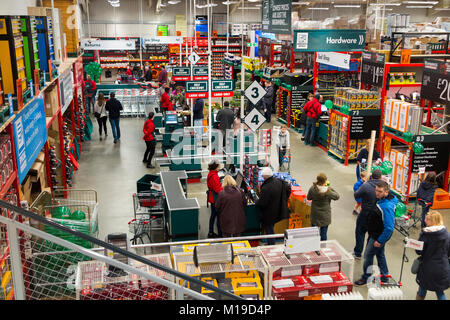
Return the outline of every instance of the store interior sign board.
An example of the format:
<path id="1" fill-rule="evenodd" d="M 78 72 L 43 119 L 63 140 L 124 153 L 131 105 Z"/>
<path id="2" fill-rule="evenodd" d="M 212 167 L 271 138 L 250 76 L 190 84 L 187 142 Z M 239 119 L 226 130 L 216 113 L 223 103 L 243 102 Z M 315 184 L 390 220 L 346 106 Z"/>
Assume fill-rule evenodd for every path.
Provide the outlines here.
<path id="1" fill-rule="evenodd" d="M 144 37 L 143 39 L 143 43 L 144 45 L 161 44 L 182 44 L 183 42 L 183 37 L 175 36 L 161 36 L 157 37 Z"/>
<path id="2" fill-rule="evenodd" d="M 292 0 L 263 0 L 262 4 L 262 31 L 277 34 L 291 34 L 291 26 L 292 4 Z"/>
<path id="3" fill-rule="evenodd" d="M 350 55 L 336 52 L 318 52 L 316 62 L 324 64 L 341 68 L 345 69 L 349 69 L 350 67 Z"/>
<path id="4" fill-rule="evenodd" d="M 92 40 L 86 39 L 88 40 L 82 40 L 81 43 L 81 48 L 85 50 L 136 50 L 136 44 L 134 40 Z"/>
<path id="5" fill-rule="evenodd" d="M 447 106 L 450 106 L 450 62 L 440 61 L 441 60 L 426 59 L 424 65 L 421 90 L 420 97 L 434 102 L 441 103 Z"/>
<path id="6" fill-rule="evenodd" d="M 43 96 L 41 95 L 32 100 L 27 106 L 18 113 L 13 121 L 13 127 L 15 143 L 15 147 L 18 170 L 19 183 L 22 183 L 29 170 L 35 161 L 42 148 L 47 140 L 47 133 L 45 112 Z"/>
<path id="7" fill-rule="evenodd" d="M 372 85 L 378 87 L 382 87 L 384 79 L 385 55 L 381 53 L 377 53 L 373 52 L 363 51 L 362 55 L 361 74 L 361 82 L 368 85 Z"/>
<path id="8" fill-rule="evenodd" d="M 70 70 L 65 71 L 60 77 L 60 86 L 59 84 L 60 89 L 61 107 L 61 111 L 62 115 L 66 111 L 73 99 L 73 72 Z"/>
<path id="9" fill-rule="evenodd" d="M 311 51 L 315 52 L 326 51 L 332 51 L 336 52 L 343 51 L 360 51 L 364 50 L 365 42 L 366 30 L 348 29 L 332 29 L 328 30 L 294 30 L 294 51 L 300 52 L 305 51 Z"/>

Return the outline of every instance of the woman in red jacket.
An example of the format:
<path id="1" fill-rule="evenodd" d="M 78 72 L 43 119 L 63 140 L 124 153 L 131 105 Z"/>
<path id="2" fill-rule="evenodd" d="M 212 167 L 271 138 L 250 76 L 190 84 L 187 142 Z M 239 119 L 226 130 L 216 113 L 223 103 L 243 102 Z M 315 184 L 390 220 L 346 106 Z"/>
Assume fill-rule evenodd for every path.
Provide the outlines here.
<path id="1" fill-rule="evenodd" d="M 169 111 L 173 111 L 173 107 L 171 101 L 170 103 L 170 99 L 169 95 L 170 89 L 169 87 L 165 87 L 165 91 L 161 96 L 161 104 L 162 110 L 160 110 L 164 112 Z"/>
<path id="2" fill-rule="evenodd" d="M 155 131 L 155 126 L 153 120 L 154 116 L 154 112 L 150 112 L 146 121 L 143 128 L 144 135 L 143 140 L 145 141 L 146 145 L 146 150 L 144 156 L 143 162 L 147 164 L 147 168 L 155 168 L 151 163 L 153 157 L 155 152 L 156 142 L 154 131 Z"/>
<path id="3" fill-rule="evenodd" d="M 215 203 L 217 200 L 218 194 L 222 191 L 222 187 L 218 173 L 220 169 L 220 165 L 216 159 L 213 159 L 208 166 L 209 173 L 207 178 L 207 182 L 208 192 L 207 200 L 211 205 L 211 214 L 209 222 L 209 227 L 208 238 L 221 237 L 221 233 L 219 217 L 219 211 L 215 208 Z M 217 226 L 218 234 L 214 234 L 214 220 L 217 219 Z"/>

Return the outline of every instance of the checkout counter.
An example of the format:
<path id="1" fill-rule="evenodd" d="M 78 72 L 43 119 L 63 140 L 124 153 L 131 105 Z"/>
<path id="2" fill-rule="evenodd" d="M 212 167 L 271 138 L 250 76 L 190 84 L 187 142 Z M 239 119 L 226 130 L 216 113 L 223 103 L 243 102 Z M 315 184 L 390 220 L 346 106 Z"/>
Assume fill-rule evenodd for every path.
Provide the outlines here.
<path id="1" fill-rule="evenodd" d="M 165 207 L 165 212 L 166 230 L 169 237 L 173 240 L 181 241 L 186 240 L 193 240 L 198 239 L 198 218 L 200 206 L 196 198 L 186 198 L 186 184 L 188 176 L 185 171 L 164 171 L 160 173 L 162 186 L 166 196 Z"/>

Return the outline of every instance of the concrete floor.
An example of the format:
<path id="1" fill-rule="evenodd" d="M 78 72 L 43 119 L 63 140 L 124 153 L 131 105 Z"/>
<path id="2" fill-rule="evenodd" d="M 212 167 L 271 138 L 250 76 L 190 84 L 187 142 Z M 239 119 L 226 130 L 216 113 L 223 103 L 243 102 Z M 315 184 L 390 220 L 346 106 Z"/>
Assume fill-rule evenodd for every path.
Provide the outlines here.
<path id="1" fill-rule="evenodd" d="M 83 146 L 79 169 L 74 178 L 74 188 L 91 188 L 98 191 L 100 239 L 104 239 L 107 234 L 115 232 L 128 232 L 128 223 L 133 217 L 133 206 L 132 195 L 136 190 L 136 181 L 146 174 L 159 172 L 168 168 L 147 169 L 142 162 L 145 146 L 142 135 L 143 118 L 121 118 L 121 141 L 116 144 L 113 143 L 112 133 L 108 124 L 109 135 L 107 139 L 99 140 L 97 123 L 93 117 L 94 129 L 92 141 L 85 142 Z M 291 137 L 291 154 L 293 160 L 291 164 L 291 174 L 304 189 L 308 189 L 319 172 L 325 172 L 331 184 L 340 195 L 340 199 L 332 204 L 332 222 L 328 230 L 328 239 L 335 239 L 350 252 L 354 249 L 354 233 L 356 217 L 352 213 L 354 203 L 353 192 L 353 185 L 355 181 L 355 165 L 351 164 L 347 167 L 328 156 L 321 148 L 305 146 L 300 140 L 300 134 L 290 129 Z M 399 232 L 395 231 L 386 247 L 386 254 L 389 270 L 394 279 L 399 279 L 403 249 L 403 237 Z M 200 184 L 188 184 L 188 197 L 196 197 L 201 207 L 199 218 L 199 234 L 202 239 L 206 237 L 208 231 L 209 211 L 206 207 L 206 198 L 205 194 L 206 184 L 204 179 Z M 416 255 L 411 249 L 407 249 L 407 254 L 410 259 L 404 266 L 402 280 L 405 299 L 415 299 L 417 288 L 414 275 L 410 272 L 411 264 Z M 360 278 L 362 271 L 363 260 L 355 260 L 354 273 L 354 281 Z M 450 210 L 442 210 L 446 225 L 450 226 Z M 367 295 L 367 286 L 355 287 L 365 298 Z M 417 239 L 420 231 L 419 227 L 411 231 L 411 238 Z M 273 119 L 272 124 L 264 124 L 266 128 L 280 124 Z M 429 293 L 427 299 L 436 300 L 435 293 Z M 450 289 L 445 292 L 449 298 Z"/>

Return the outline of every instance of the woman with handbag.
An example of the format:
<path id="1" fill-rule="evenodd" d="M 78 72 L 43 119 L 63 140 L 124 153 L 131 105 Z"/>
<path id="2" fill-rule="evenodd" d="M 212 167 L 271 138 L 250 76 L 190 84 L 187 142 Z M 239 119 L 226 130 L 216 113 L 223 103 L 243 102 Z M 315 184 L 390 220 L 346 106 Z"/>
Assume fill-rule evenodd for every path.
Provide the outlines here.
<path id="1" fill-rule="evenodd" d="M 444 291 L 450 287 L 450 267 L 449 263 L 450 247 L 450 238 L 447 230 L 443 223 L 442 215 L 436 211 L 430 211 L 425 218 L 426 227 L 422 231 L 418 240 L 423 242 L 423 251 L 415 250 L 420 255 L 413 264 L 417 267 L 418 263 L 416 281 L 419 285 L 416 300 L 424 300 L 428 290 L 435 292 L 438 300 L 447 300 Z M 416 270 L 411 269 L 412 273 Z"/>
<path id="2" fill-rule="evenodd" d="M 154 112 L 150 112 L 148 116 L 148 118 L 144 124 L 143 130 L 144 134 L 143 140 L 145 141 L 146 145 L 146 150 L 145 150 L 143 162 L 147 164 L 147 168 L 156 168 L 151 164 L 155 151 L 156 144 L 155 133 L 155 126 L 153 120 L 154 116 Z"/>
<path id="3" fill-rule="evenodd" d="M 106 139 L 107 135 L 107 129 L 106 125 L 107 119 L 107 112 L 105 107 L 106 103 L 103 93 L 99 93 L 97 101 L 95 102 L 94 109 L 94 115 L 96 118 L 99 126 L 99 130 L 100 140 L 102 140 L 102 127 L 104 128 L 105 136 Z"/>

